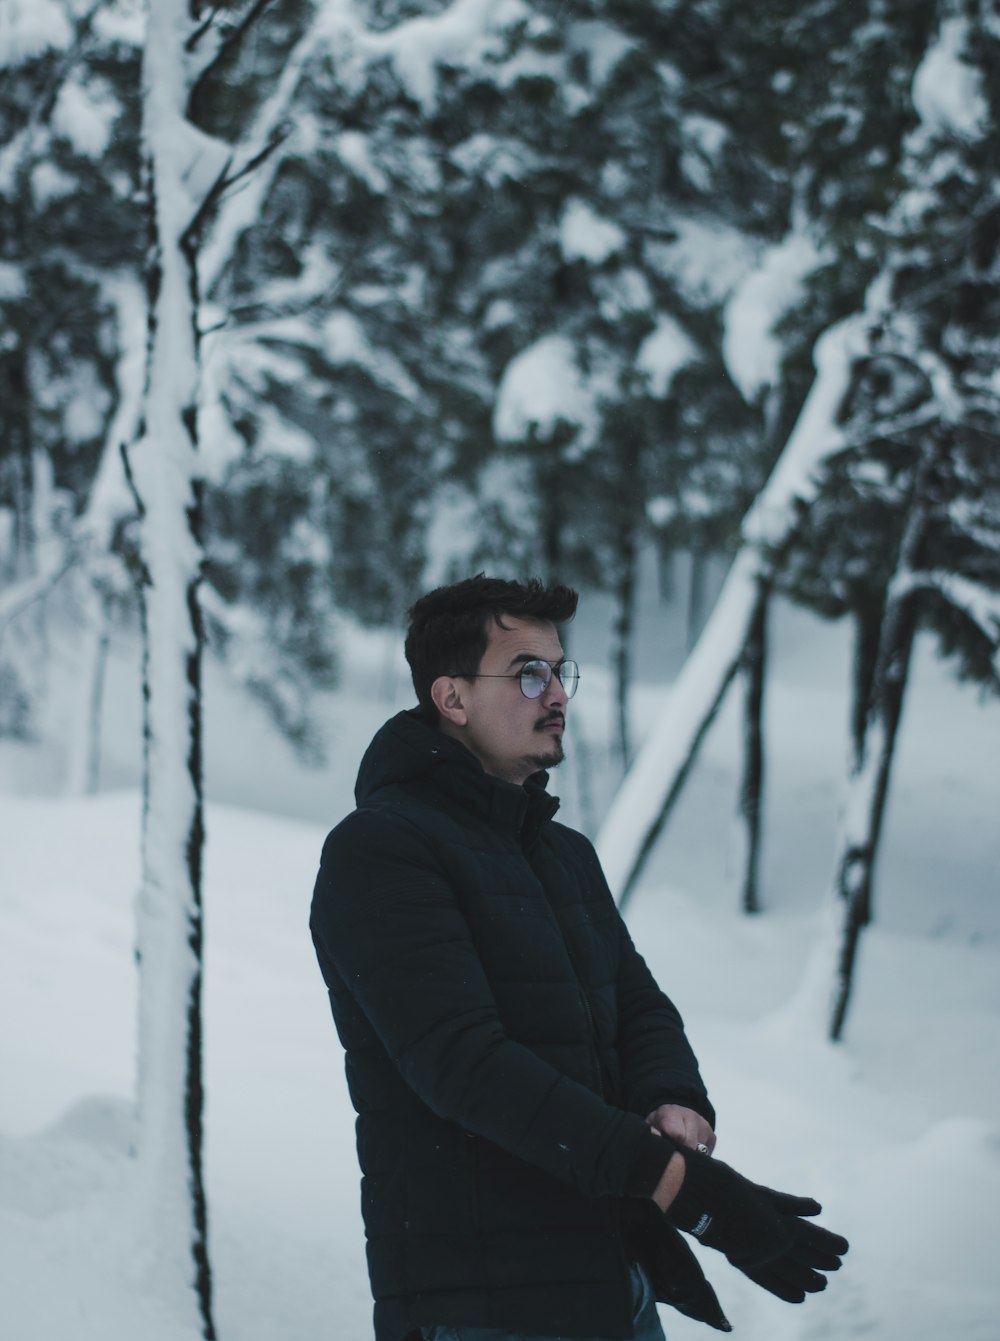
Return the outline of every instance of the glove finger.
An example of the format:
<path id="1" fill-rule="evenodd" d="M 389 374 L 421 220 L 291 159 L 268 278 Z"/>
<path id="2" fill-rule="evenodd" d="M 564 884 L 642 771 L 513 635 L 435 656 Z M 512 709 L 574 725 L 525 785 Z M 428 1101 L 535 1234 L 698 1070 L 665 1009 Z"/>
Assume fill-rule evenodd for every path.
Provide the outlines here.
<path id="1" fill-rule="evenodd" d="M 763 1194 L 775 1210 L 782 1214 L 800 1216 L 813 1216 L 819 1214 L 822 1209 L 821 1205 L 812 1198 L 796 1196 L 758 1185 L 758 1191 Z"/>
<path id="2" fill-rule="evenodd" d="M 821 1251 L 842 1256 L 848 1251 L 849 1245 L 848 1241 L 843 1237 L 818 1225 L 803 1222 L 795 1227 L 795 1237 L 797 1241 L 808 1244 Z"/>
<path id="3" fill-rule="evenodd" d="M 788 1291 L 801 1296 L 805 1293 L 819 1293 L 827 1287 L 826 1277 L 808 1266 L 797 1263 L 788 1258 L 784 1258 L 758 1269 L 761 1275 L 768 1278 L 772 1286 L 780 1284 Z"/>
<path id="4" fill-rule="evenodd" d="M 802 1266 L 822 1271 L 834 1271 L 839 1270 L 842 1264 L 840 1257 L 835 1254 L 801 1243 L 795 1243 L 788 1251 L 788 1255 L 793 1261 Z"/>
<path id="5" fill-rule="evenodd" d="M 804 1301 L 805 1293 L 803 1288 L 786 1280 L 784 1276 L 770 1268 L 763 1268 L 759 1269 L 743 1267 L 739 1268 L 748 1279 L 777 1297 L 789 1303 L 800 1303 Z"/>

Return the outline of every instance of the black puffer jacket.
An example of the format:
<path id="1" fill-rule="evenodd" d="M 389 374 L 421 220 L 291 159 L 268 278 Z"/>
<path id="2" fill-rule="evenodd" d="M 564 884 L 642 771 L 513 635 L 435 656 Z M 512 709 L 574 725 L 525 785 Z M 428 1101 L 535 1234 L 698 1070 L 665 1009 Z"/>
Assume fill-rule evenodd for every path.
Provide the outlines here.
<path id="1" fill-rule="evenodd" d="M 520 788 L 488 776 L 472 754 L 412 713 L 400 713 L 379 731 L 360 766 L 356 809 L 328 836 L 314 893 L 311 928 L 346 1059 L 363 1178 L 362 1197 L 378 1341 L 397 1341 L 424 1324 L 467 1324 L 566 1336 L 631 1337 L 631 1298 L 626 1256 L 643 1256 L 660 1297 L 718 1326 L 722 1315 L 691 1254 L 647 1199 L 669 1154 L 642 1117 L 663 1102 L 680 1102 L 715 1120 L 677 1012 L 652 979 L 617 912 L 592 847 L 583 836 L 551 820 L 559 802 L 546 794 L 544 773 Z"/>

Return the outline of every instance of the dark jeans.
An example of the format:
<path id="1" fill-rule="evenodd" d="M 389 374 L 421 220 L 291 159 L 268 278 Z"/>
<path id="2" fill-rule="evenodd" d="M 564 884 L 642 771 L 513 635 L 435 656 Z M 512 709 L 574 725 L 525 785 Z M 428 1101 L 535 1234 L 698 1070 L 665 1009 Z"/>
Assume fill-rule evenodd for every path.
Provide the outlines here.
<path id="1" fill-rule="evenodd" d="M 644 1272 L 638 1266 L 632 1265 L 634 1341 L 665 1341 L 651 1288 Z M 421 1328 L 422 1341 L 561 1341 L 559 1337 L 543 1336 L 494 1328 L 439 1325 Z M 594 1337 L 585 1341 L 602 1341 L 602 1338 Z"/>

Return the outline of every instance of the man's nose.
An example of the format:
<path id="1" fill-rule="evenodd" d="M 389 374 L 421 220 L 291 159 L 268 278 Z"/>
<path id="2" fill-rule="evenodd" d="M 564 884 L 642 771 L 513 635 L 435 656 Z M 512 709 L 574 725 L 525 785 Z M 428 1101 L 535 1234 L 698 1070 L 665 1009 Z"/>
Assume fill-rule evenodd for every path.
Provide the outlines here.
<path id="1" fill-rule="evenodd" d="M 564 708 L 568 701 L 568 696 L 558 675 L 553 671 L 543 697 L 544 704 L 548 707 L 559 707 Z"/>

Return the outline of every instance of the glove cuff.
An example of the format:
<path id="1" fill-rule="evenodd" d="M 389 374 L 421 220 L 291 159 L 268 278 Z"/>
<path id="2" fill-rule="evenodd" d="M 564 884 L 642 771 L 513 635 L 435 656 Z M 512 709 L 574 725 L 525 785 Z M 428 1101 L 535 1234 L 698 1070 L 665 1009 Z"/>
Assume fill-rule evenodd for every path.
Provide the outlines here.
<path id="1" fill-rule="evenodd" d="M 648 1128 L 638 1145 L 626 1178 L 624 1191 L 626 1196 L 650 1199 L 653 1194 L 672 1156 L 679 1147 L 669 1138 L 656 1135 Z"/>
<path id="2" fill-rule="evenodd" d="M 698 1157 L 683 1149 L 682 1154 L 685 1161 L 685 1175 L 680 1187 L 666 1213 L 668 1222 L 700 1239 L 708 1231 L 713 1219 L 712 1213 L 707 1209 L 704 1188 L 698 1186 L 702 1182 L 696 1162 Z"/>

